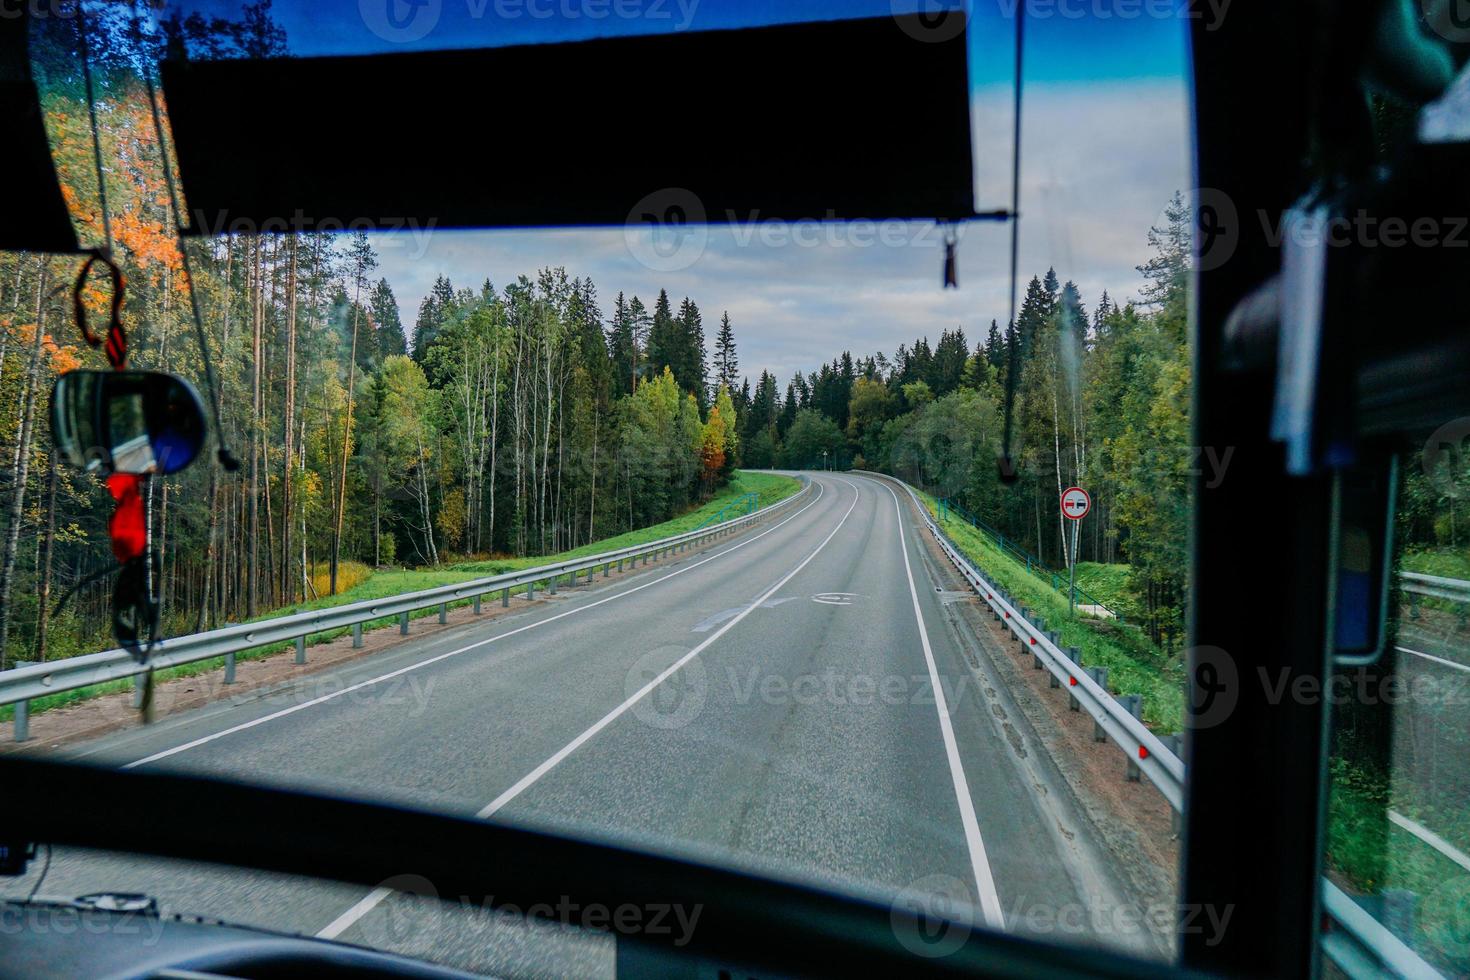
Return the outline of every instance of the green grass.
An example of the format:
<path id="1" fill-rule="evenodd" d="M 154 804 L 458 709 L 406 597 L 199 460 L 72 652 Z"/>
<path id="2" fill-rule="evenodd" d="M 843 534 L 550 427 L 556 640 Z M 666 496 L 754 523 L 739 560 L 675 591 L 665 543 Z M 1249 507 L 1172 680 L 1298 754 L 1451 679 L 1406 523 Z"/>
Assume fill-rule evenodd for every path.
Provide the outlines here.
<path id="1" fill-rule="evenodd" d="M 273 610 L 246 622 L 260 621 L 292 613 L 329 608 L 374 599 L 380 599 L 616 550 L 676 535 L 700 526 L 744 493 L 757 493 L 761 509 L 796 493 L 802 484 L 793 478 L 771 474 L 736 471 L 730 483 L 708 502 L 672 520 L 605 539 L 560 554 L 458 564 L 441 569 L 376 571 L 366 580 L 334 596 L 324 596 L 308 602 Z M 31 715 L 94 697 L 132 690 L 132 680 L 123 680 L 50 695 L 30 701 Z M 157 680 L 194 676 L 224 667 L 224 658 L 216 658 L 156 672 Z M 236 655 L 239 662 L 257 659 L 290 649 L 294 644 L 289 642 L 259 647 Z M 317 633 L 307 638 L 308 646 L 329 641 L 350 632 L 350 627 Z M 395 624 L 397 617 L 388 617 L 363 624 L 365 632 Z M 410 613 L 411 620 L 436 615 L 437 607 Z M 13 717 L 13 707 L 0 707 L 0 723 Z M 470 605 L 470 599 L 448 604 L 453 608 Z"/>
<path id="2" fill-rule="evenodd" d="M 1386 817 L 1390 807 L 1425 824 L 1461 850 L 1470 849 L 1470 812 L 1422 812 L 1412 801 L 1393 791 L 1388 777 L 1340 754 L 1330 760 L 1331 785 L 1325 858 L 1327 868 L 1354 893 L 1372 895 L 1387 889 L 1404 889 L 1420 897 L 1415 916 L 1414 947 L 1454 974 L 1468 969 L 1465 899 L 1470 895 L 1470 874 Z M 1177 731 L 1181 722 L 1185 679 L 1181 663 L 1171 661 L 1143 637 L 1124 631 L 1101 636 L 1085 621 L 1070 621 L 1065 597 L 1052 590 L 1048 580 L 1035 575 L 966 522 L 949 516 L 941 524 L 945 532 L 990 578 L 1047 621 L 1048 628 L 1059 629 L 1064 645 L 1080 647 L 1085 665 L 1109 666 L 1109 685 L 1115 692 L 1144 694 L 1145 720 L 1160 731 Z M 1129 566 L 1121 564 L 1078 563 L 1078 585 L 1127 617 L 1134 604 L 1128 592 Z M 1405 570 L 1456 578 L 1470 578 L 1470 556 L 1463 549 L 1409 552 L 1402 563 Z M 932 499 L 920 493 L 932 515 L 936 511 Z"/>
<path id="3" fill-rule="evenodd" d="M 1411 818 L 1419 820 L 1462 850 L 1470 839 L 1470 813 L 1421 815 L 1403 800 L 1394 799 L 1387 777 L 1340 756 L 1330 759 L 1331 790 L 1329 799 L 1326 865 L 1354 893 L 1375 894 L 1391 888 L 1411 891 L 1419 900 L 1415 911 L 1413 947 L 1453 975 L 1470 969 L 1466 931 L 1465 902 L 1470 893 L 1470 874 L 1414 835 L 1388 821 L 1386 811 L 1390 806 Z"/>
<path id="4" fill-rule="evenodd" d="M 668 521 L 591 543 L 556 556 L 500 559 L 460 563 L 448 567 L 452 572 L 472 572 L 479 576 L 501 574 L 562 560 L 567 560 L 630 547 L 693 530 L 703 524 L 744 494 L 757 493 L 760 508 L 767 507 L 800 490 L 800 482 L 793 478 L 771 474 L 736 471 L 730 483 L 706 503 Z M 726 519 L 740 515 L 735 510 L 725 515 Z"/>
<path id="5" fill-rule="evenodd" d="M 1076 566 L 1076 580 L 1079 588 L 1099 600 L 1110 609 L 1121 614 L 1127 619 L 1137 618 L 1136 602 L 1130 589 L 1131 566 L 1121 563 L 1078 562 Z"/>
<path id="6" fill-rule="evenodd" d="M 1048 629 L 1059 631 L 1062 645 L 1078 647 L 1084 665 L 1109 668 L 1108 686 L 1114 693 L 1143 695 L 1143 718 L 1150 727 L 1165 734 L 1182 730 L 1184 678 L 1183 662 L 1168 658 L 1137 634 L 1136 627 L 1121 626 L 1083 617 L 1071 619 L 1066 597 L 1054 591 L 1048 583 L 1027 572 L 1024 565 L 1005 553 L 982 532 L 966 522 L 951 515 L 940 521 L 941 527 L 961 551 L 981 568 L 988 577 L 1045 620 Z M 937 516 L 934 500 L 924 493 L 919 494 L 932 516 Z M 1108 588 L 1109 581 L 1103 581 L 1099 588 Z"/>
<path id="7" fill-rule="evenodd" d="M 1402 557 L 1400 570 L 1404 571 L 1460 579 L 1470 579 L 1470 550 L 1459 548 L 1444 548 L 1406 551 Z"/>

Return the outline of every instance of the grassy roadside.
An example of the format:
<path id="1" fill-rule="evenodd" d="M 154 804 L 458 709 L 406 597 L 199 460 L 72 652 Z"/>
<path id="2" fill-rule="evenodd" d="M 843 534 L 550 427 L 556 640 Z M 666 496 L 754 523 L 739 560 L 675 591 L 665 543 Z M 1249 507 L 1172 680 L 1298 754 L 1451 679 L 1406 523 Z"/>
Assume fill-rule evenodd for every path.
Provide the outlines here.
<path id="1" fill-rule="evenodd" d="M 706 503 L 678 517 L 662 523 L 591 543 L 552 557 L 513 558 L 460 563 L 447 567 L 450 572 L 474 572 L 474 577 L 501 574 L 555 561 L 572 559 L 633 546 L 693 530 L 709 521 L 744 494 L 757 493 L 760 508 L 766 508 L 800 490 L 800 482 L 793 478 L 774 474 L 736 471 L 729 484 Z M 731 510 L 724 519 L 740 516 L 737 511 Z"/>
<path id="2" fill-rule="evenodd" d="M 1466 914 L 1470 906 L 1470 874 L 1410 832 L 1388 821 L 1386 810 L 1391 808 L 1430 827 L 1453 845 L 1464 848 L 1470 840 L 1470 814 L 1420 813 L 1394 795 L 1387 777 L 1338 755 L 1329 761 L 1331 786 L 1325 859 L 1327 872 L 1351 893 L 1374 896 L 1401 891 L 1414 895 L 1412 947 L 1453 976 L 1470 967 Z"/>
<path id="3" fill-rule="evenodd" d="M 1047 628 L 1059 631 L 1062 645 L 1080 648 L 1084 665 L 1109 668 L 1109 688 L 1116 694 L 1142 694 L 1144 721 L 1163 735 L 1182 729 L 1184 674 L 1182 661 L 1146 649 L 1126 632 L 1129 628 L 1083 617 L 1070 619 L 1067 601 L 968 523 L 950 515 L 939 521 L 934 499 L 919 491 L 925 507 L 959 549 L 985 571 L 986 575 L 1047 621 Z"/>
<path id="4" fill-rule="evenodd" d="M 1373 897 L 1399 889 L 1415 895 L 1413 946 L 1453 972 L 1470 967 L 1466 913 L 1470 906 L 1470 874 L 1413 834 L 1388 820 L 1390 808 L 1429 827 L 1462 851 L 1470 848 L 1470 813 L 1419 812 L 1412 801 L 1395 792 L 1387 775 L 1339 754 L 1330 760 L 1330 788 L 1324 867 L 1351 893 Z M 1059 628 L 1065 645 L 1081 647 L 1085 664 L 1109 666 L 1109 685 L 1116 693 L 1143 693 L 1146 720 L 1159 731 L 1177 731 L 1181 724 L 1185 677 L 1182 664 L 1154 651 L 1140 651 L 1098 632 L 1086 621 L 1070 622 L 1065 599 L 966 522 L 950 516 L 940 523 L 947 535 L 996 582 L 1046 619 L 1049 628 Z M 1128 616 L 1127 566 L 1078 563 L 1078 585 Z M 1405 555 L 1404 569 L 1455 578 L 1470 578 L 1470 554 L 1444 550 Z M 931 515 L 937 518 L 934 499 L 919 493 Z"/>
<path id="5" fill-rule="evenodd" d="M 1407 550 L 1401 558 L 1401 570 L 1410 572 L 1465 580 L 1470 579 L 1470 549 L 1462 548 L 1444 548 L 1438 549 Z"/>
<path id="6" fill-rule="evenodd" d="M 802 485 L 794 478 L 772 474 L 737 471 L 729 484 L 705 504 L 673 519 L 554 555 L 467 563 L 440 569 L 379 571 L 339 594 L 267 612 L 249 622 L 404 594 L 621 549 L 690 531 L 703 524 L 743 494 L 757 493 L 761 509 L 796 493 Z M 100 684 L 34 699 L 29 703 L 32 716 L 40 712 L 95 697 L 132 690 L 132 679 Z M 157 672 L 159 681 L 192 676 L 223 668 L 223 658 L 215 658 Z M 262 646 L 237 655 L 237 661 L 258 660 L 293 648 L 292 642 Z M 346 628 L 317 633 L 307 638 L 307 646 L 330 641 L 351 632 Z M 397 624 L 397 617 L 387 617 L 364 624 L 365 632 Z M 436 607 L 409 614 L 412 620 L 437 615 Z M 13 717 L 13 706 L 0 707 L 0 723 Z M 451 609 L 469 605 L 468 600 L 450 604 Z"/>
<path id="7" fill-rule="evenodd" d="M 1076 582 L 1078 587 L 1130 621 L 1136 621 L 1142 618 L 1142 613 L 1129 587 L 1130 565 L 1118 563 L 1078 562 L 1076 566 Z"/>

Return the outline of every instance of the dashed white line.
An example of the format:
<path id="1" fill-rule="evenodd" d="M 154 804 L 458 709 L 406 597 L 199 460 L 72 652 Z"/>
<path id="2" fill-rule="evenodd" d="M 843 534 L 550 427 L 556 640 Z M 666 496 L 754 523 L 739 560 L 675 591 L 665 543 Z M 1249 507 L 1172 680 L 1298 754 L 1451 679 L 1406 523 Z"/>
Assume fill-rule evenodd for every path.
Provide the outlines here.
<path id="1" fill-rule="evenodd" d="M 858 494 L 854 486 L 855 499 L 832 532 L 800 563 L 773 586 L 744 608 L 716 632 L 704 640 L 553 755 L 524 776 L 477 813 L 478 818 L 488 818 L 504 807 L 651 692 L 768 600 L 817 556 L 841 529 L 856 506 Z M 320 938 L 335 938 L 383 901 L 392 892 L 379 887 L 366 896 L 317 934 Z"/>
<path id="2" fill-rule="evenodd" d="M 155 762 L 242 731 L 252 728 L 465 653 L 631 595 L 732 553 L 773 532 L 814 506 L 821 498 L 824 489 L 818 483 L 818 495 L 811 502 L 784 520 L 726 550 L 707 557 L 648 582 L 529 624 L 426 659 L 260 717 L 125 764 L 121 768 L 126 770 Z"/>
<path id="3" fill-rule="evenodd" d="M 374 889 L 358 902 L 339 916 L 316 934 L 316 938 L 335 939 L 364 915 L 378 905 L 390 894 L 392 890 L 381 886 Z"/>
<path id="4" fill-rule="evenodd" d="M 841 530 L 858 502 L 858 492 L 854 486 L 854 500 L 836 526 L 811 553 L 763 594 L 747 605 L 717 631 L 701 642 L 557 752 L 492 801 L 477 814 L 481 818 L 488 818 L 513 800 L 578 748 L 596 735 L 660 685 L 762 605 L 811 562 Z"/>

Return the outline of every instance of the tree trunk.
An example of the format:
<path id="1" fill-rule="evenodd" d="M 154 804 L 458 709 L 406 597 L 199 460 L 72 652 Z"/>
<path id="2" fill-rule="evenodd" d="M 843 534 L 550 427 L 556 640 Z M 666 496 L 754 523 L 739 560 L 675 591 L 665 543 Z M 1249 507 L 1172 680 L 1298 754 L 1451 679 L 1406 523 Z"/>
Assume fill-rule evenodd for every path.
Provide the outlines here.
<path id="1" fill-rule="evenodd" d="M 329 573 L 331 595 L 336 595 L 343 519 L 345 507 L 345 485 L 347 477 L 347 466 L 350 453 L 355 383 L 355 364 L 358 335 L 360 281 L 354 292 L 352 331 L 351 337 L 345 427 L 335 510 Z"/>
<path id="2" fill-rule="evenodd" d="M 30 460 L 33 431 L 35 396 L 43 347 L 45 303 L 49 269 L 49 258 L 38 259 L 39 269 L 35 307 L 35 333 L 23 388 L 22 408 L 13 473 L 13 484 L 3 554 L 0 558 L 0 671 L 6 668 L 10 623 L 13 606 L 11 600 Z"/>
<path id="3" fill-rule="evenodd" d="M 252 300 L 252 353 L 251 376 L 252 398 L 249 422 L 250 438 L 250 471 L 247 504 L 246 581 L 246 617 L 251 618 L 257 614 L 259 577 L 258 569 L 259 505 L 261 454 L 262 385 L 261 380 L 262 355 L 263 250 L 261 242 L 257 238 L 252 261 L 253 295 Z"/>
<path id="4" fill-rule="evenodd" d="M 41 576 L 38 598 L 35 659 L 39 662 L 46 661 L 46 650 L 55 535 L 58 474 L 54 453 L 48 453 L 49 463 L 48 474 L 46 523 L 42 541 Z"/>
<path id="5" fill-rule="evenodd" d="M 294 234 L 289 237 L 289 258 L 287 288 L 287 304 L 286 371 L 283 412 L 282 497 L 281 507 L 282 519 L 280 579 L 282 604 L 289 604 L 295 601 L 295 583 L 291 572 L 293 507 L 294 501 L 292 469 L 295 461 L 294 445 L 296 392 L 297 240 Z"/>

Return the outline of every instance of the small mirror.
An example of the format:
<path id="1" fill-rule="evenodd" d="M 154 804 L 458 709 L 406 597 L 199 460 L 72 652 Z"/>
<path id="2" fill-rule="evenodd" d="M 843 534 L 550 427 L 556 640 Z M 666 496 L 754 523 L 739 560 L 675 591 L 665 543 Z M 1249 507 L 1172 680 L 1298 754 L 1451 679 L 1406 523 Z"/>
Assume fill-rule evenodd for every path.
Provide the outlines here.
<path id="1" fill-rule="evenodd" d="M 1334 550 L 1336 565 L 1334 589 L 1335 635 L 1335 663 L 1340 667 L 1362 666 L 1375 663 L 1383 653 L 1387 630 L 1389 593 L 1392 577 L 1393 528 L 1398 477 L 1396 456 L 1362 463 L 1337 472 L 1334 490 Z"/>
<path id="2" fill-rule="evenodd" d="M 160 372 L 72 370 L 56 380 L 51 399 L 53 441 L 62 458 L 76 468 L 108 474 L 170 474 L 185 469 L 200 452 L 208 431 L 200 398 L 194 387 L 182 378 Z"/>

